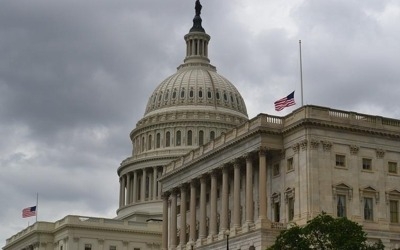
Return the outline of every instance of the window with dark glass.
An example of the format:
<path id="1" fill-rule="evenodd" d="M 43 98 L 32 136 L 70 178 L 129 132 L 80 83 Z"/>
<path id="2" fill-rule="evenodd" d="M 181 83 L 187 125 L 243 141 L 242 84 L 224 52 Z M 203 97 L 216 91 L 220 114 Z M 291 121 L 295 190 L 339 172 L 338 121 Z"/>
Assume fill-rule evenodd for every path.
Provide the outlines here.
<path id="1" fill-rule="evenodd" d="M 371 198 L 364 198 L 364 219 L 367 220 L 373 220 L 373 199 Z"/>
<path id="2" fill-rule="evenodd" d="M 390 173 L 397 174 L 397 162 L 388 162 L 388 172 Z"/>
<path id="3" fill-rule="evenodd" d="M 209 98 L 212 98 L 212 92 L 209 90 L 207 94 L 208 99 Z"/>
<path id="4" fill-rule="evenodd" d="M 202 146 L 204 143 L 204 132 L 205 131 L 201 130 L 199 132 L 199 146 Z"/>
<path id="5" fill-rule="evenodd" d="M 180 97 L 183 98 L 185 97 L 185 91 L 183 88 L 181 91 Z"/>
<path id="6" fill-rule="evenodd" d="M 294 166 L 293 165 L 293 158 L 289 158 L 288 160 L 287 158 L 287 171 L 289 171 L 293 170 Z"/>
<path id="7" fill-rule="evenodd" d="M 216 132 L 212 131 L 210 133 L 210 140 L 214 140 L 215 138 L 215 133 Z"/>
<path id="8" fill-rule="evenodd" d="M 85 243 L 84 250 L 91 250 L 92 248 L 91 244 L 86 244 Z"/>
<path id="9" fill-rule="evenodd" d="M 148 145 L 147 149 L 150 150 L 151 150 L 152 144 L 152 135 L 150 135 L 148 136 L 148 140 L 147 147 Z"/>
<path id="10" fill-rule="evenodd" d="M 141 147 L 142 153 L 145 149 L 145 137 L 142 137 L 142 143 Z"/>
<path id="11" fill-rule="evenodd" d="M 289 199 L 288 197 L 288 217 L 289 221 L 292 221 L 294 217 L 294 198 L 290 197 Z"/>
<path id="12" fill-rule="evenodd" d="M 341 167 L 343 167 L 347 166 L 345 164 L 345 155 L 338 155 L 337 153 L 336 158 L 336 166 Z"/>
<path id="13" fill-rule="evenodd" d="M 279 202 L 275 202 L 273 206 L 274 206 L 274 220 L 275 222 L 279 222 L 280 220 L 280 204 Z"/>
<path id="14" fill-rule="evenodd" d="M 190 90 L 189 94 L 190 98 L 193 98 L 194 97 L 194 93 L 193 90 Z"/>
<path id="15" fill-rule="evenodd" d="M 393 223 L 399 223 L 399 204 L 398 200 L 390 200 L 390 222 Z"/>
<path id="16" fill-rule="evenodd" d="M 346 196 L 344 195 L 338 195 L 337 198 L 337 217 L 346 217 Z"/>
<path id="17" fill-rule="evenodd" d="M 363 158 L 362 163 L 362 169 L 365 170 L 372 170 L 372 161 L 371 159 Z"/>
<path id="18" fill-rule="evenodd" d="M 203 93 L 202 90 L 199 90 L 199 94 L 198 92 L 199 98 L 201 98 L 203 97 Z"/>
<path id="19" fill-rule="evenodd" d="M 180 146 L 181 144 L 181 131 L 177 131 L 176 134 L 176 146 Z"/>
<path id="20" fill-rule="evenodd" d="M 160 148 L 161 141 L 161 137 L 160 133 L 157 133 L 156 138 L 156 148 Z"/>
<path id="21" fill-rule="evenodd" d="M 170 136 L 171 138 L 170 133 L 169 131 L 167 132 L 166 133 L 166 147 L 169 147 L 170 145 L 170 138 L 171 140 Z"/>
<path id="22" fill-rule="evenodd" d="M 190 130 L 188 130 L 187 135 L 187 145 L 190 146 L 192 145 L 192 131 Z"/>

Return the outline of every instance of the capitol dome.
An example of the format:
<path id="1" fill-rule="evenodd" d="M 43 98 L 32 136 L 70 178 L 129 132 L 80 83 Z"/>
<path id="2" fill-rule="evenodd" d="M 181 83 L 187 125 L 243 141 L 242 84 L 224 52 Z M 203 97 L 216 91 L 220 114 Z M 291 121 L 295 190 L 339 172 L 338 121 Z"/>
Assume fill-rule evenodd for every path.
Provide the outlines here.
<path id="1" fill-rule="evenodd" d="M 202 20 L 200 16 L 201 6 L 200 2 L 196 1 L 196 14 L 193 20 L 193 26 L 184 38 L 186 42 L 186 56 L 183 62 L 177 69 L 176 73 L 168 77 L 157 86 L 149 98 L 143 118 L 137 122 L 136 126 L 129 135 L 132 142 L 132 155 L 123 161 L 118 169 L 118 174 L 120 178 L 120 200 L 117 218 L 139 221 L 145 221 L 162 218 L 161 189 L 158 179 L 165 171 L 165 165 L 200 147 L 205 147 L 219 136 L 248 120 L 246 106 L 241 95 L 234 85 L 224 77 L 218 74 L 215 66 L 211 65 L 208 56 L 208 45 L 211 38 L 205 31 L 201 24 Z"/>
<path id="2" fill-rule="evenodd" d="M 192 64 L 187 62 L 179 67 L 177 72 L 166 79 L 155 89 L 148 101 L 144 117 L 172 110 L 202 110 L 217 110 L 221 112 L 229 113 L 247 118 L 247 113 L 245 104 L 239 92 L 231 82 L 217 73 L 215 67 L 209 64 L 203 63 L 198 63 Z M 197 60 L 202 59 L 206 58 L 197 58 Z"/>

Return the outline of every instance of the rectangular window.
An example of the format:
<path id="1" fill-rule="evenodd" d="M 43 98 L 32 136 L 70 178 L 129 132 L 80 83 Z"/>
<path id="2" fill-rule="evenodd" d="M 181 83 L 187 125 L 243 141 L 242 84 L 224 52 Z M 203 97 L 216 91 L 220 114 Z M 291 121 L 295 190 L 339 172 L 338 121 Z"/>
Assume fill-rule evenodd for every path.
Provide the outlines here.
<path id="1" fill-rule="evenodd" d="M 337 198 L 337 217 L 346 217 L 346 196 L 344 195 L 338 195 Z"/>
<path id="2" fill-rule="evenodd" d="M 364 219 L 367 220 L 373 220 L 373 199 L 371 198 L 364 198 Z"/>
<path id="3" fill-rule="evenodd" d="M 399 223 L 399 202 L 396 200 L 390 200 L 390 222 L 393 223 Z"/>
<path id="4" fill-rule="evenodd" d="M 280 204 L 281 203 L 278 202 L 274 203 L 274 220 L 275 222 L 279 222 L 280 220 Z"/>
<path id="5" fill-rule="evenodd" d="M 293 198 L 289 198 L 288 201 L 288 215 L 289 221 L 292 221 L 294 217 L 294 200 Z"/>
<path id="6" fill-rule="evenodd" d="M 85 246 L 84 250 L 91 250 L 92 248 L 91 244 L 85 244 Z"/>
<path id="7" fill-rule="evenodd" d="M 344 167 L 346 166 L 345 161 L 345 155 L 336 155 L 336 166 L 339 167 Z"/>
<path id="8" fill-rule="evenodd" d="M 388 172 L 391 173 L 397 174 L 397 162 L 388 162 Z"/>
<path id="9" fill-rule="evenodd" d="M 293 168 L 293 158 L 289 158 L 288 160 L 287 158 L 287 171 L 289 171 L 293 170 L 294 166 Z"/>
<path id="10" fill-rule="evenodd" d="M 273 168 L 273 176 L 276 176 L 280 174 L 280 167 L 279 163 L 278 163 L 274 165 Z"/>
<path id="11" fill-rule="evenodd" d="M 372 170 L 372 161 L 371 159 L 363 158 L 362 163 L 362 169 L 365 170 Z"/>

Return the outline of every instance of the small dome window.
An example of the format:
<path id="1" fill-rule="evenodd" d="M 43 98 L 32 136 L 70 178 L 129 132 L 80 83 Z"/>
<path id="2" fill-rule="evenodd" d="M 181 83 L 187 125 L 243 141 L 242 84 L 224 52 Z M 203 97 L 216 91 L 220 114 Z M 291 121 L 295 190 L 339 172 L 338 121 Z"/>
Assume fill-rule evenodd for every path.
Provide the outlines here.
<path id="1" fill-rule="evenodd" d="M 177 92 L 175 88 L 172 96 L 173 100 L 174 99 L 176 98 Z"/>
<path id="2" fill-rule="evenodd" d="M 212 97 L 212 93 L 209 89 L 208 91 L 207 96 L 210 100 Z"/>
<path id="3" fill-rule="evenodd" d="M 227 101 L 228 101 L 227 94 L 225 93 L 222 95 L 224 96 L 224 100 Z"/>
<path id="4" fill-rule="evenodd" d="M 231 92 L 230 95 L 231 103 L 233 103 L 234 102 L 233 97 Z"/>
<path id="5" fill-rule="evenodd" d="M 203 94 L 202 90 L 199 90 L 199 98 L 203 98 Z"/>
<path id="6" fill-rule="evenodd" d="M 162 95 L 162 91 L 159 95 L 158 101 L 161 101 Z"/>
<path id="7" fill-rule="evenodd" d="M 180 96 L 182 98 L 186 97 L 185 96 L 185 92 L 184 87 L 181 91 Z"/>
<path id="8" fill-rule="evenodd" d="M 194 94 L 194 91 L 192 90 L 190 90 L 189 95 L 190 98 L 193 98 Z M 182 97 L 182 96 L 181 95 L 181 97 Z"/>
<path id="9" fill-rule="evenodd" d="M 167 90 L 164 97 L 165 100 L 168 100 L 169 94 L 169 90 Z"/>
<path id="10" fill-rule="evenodd" d="M 218 90 L 216 90 L 216 97 L 219 101 L 220 97 L 220 94 Z"/>

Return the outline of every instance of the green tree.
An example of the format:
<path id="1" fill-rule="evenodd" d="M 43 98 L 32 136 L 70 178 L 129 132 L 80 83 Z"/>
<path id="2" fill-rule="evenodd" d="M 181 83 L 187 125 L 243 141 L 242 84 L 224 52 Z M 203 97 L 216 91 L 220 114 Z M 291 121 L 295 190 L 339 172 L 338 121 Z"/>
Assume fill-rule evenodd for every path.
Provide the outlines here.
<path id="1" fill-rule="evenodd" d="M 369 244 L 367 241 L 366 234 L 360 225 L 345 218 L 334 218 L 324 213 L 322 213 L 310 221 L 303 227 L 296 225 L 291 226 L 289 229 L 283 230 L 277 238 L 274 245 L 267 249 L 270 250 L 306 250 L 310 249 L 327 250 L 383 250 L 384 246 L 381 241 L 374 244 Z"/>

